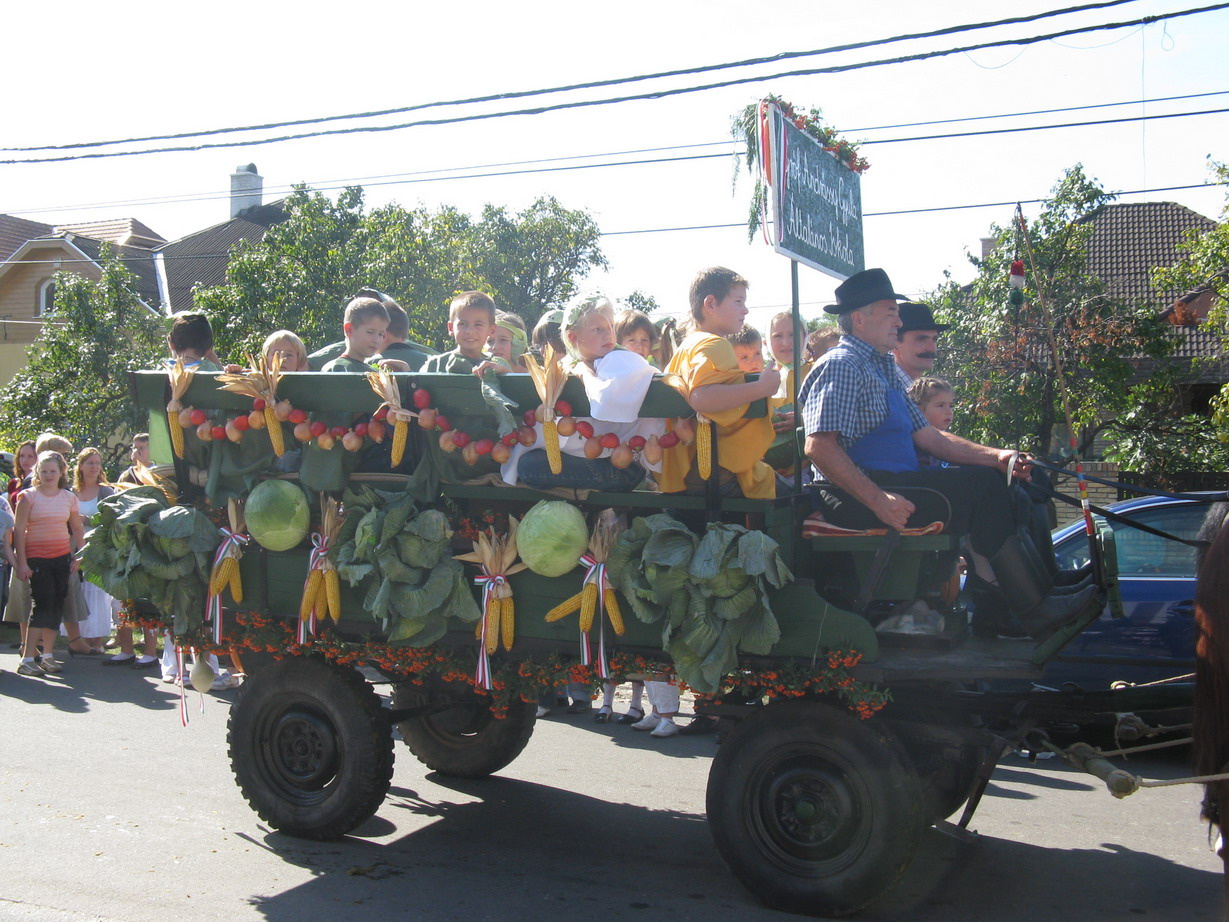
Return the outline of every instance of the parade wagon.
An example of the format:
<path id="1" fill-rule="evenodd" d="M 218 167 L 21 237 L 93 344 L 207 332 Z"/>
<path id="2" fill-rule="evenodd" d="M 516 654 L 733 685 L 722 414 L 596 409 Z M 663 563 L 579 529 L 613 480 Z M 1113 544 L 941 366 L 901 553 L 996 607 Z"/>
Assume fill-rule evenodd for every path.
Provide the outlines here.
<path id="1" fill-rule="evenodd" d="M 287 834 L 318 839 L 341 837 L 373 815 L 388 792 L 393 766 L 393 727 L 422 764 L 445 775 L 473 778 L 494 774 L 517 757 L 533 734 L 537 696 L 554 685 L 674 673 L 697 692 L 700 711 L 721 718 L 723 733 L 708 776 L 707 811 L 714 842 L 733 874 L 760 899 L 778 908 L 824 916 L 854 913 L 888 890 L 903 873 L 930 824 L 958 833 L 966 827 L 998 759 L 1010 749 L 1056 749 L 1047 728 L 1129 713 L 1172 724 L 1189 703 L 1190 687 L 1004 691 L 995 680 L 1029 681 L 1100 609 L 1042 642 L 974 639 L 950 578 L 960 547 L 955 535 L 802 534 L 811 499 L 806 489 L 767 501 L 651 492 L 541 491 L 464 477 L 466 439 L 442 438 L 450 421 L 482 418 L 498 433 L 503 414 L 473 376 L 397 373 L 381 392 L 360 374 L 283 374 L 267 401 L 221 388 L 218 375 L 134 374 L 135 399 L 149 410 L 156 457 L 182 439 L 168 495 L 157 486 L 139 487 L 104 509 L 85 571 L 125 597 L 149 597 L 131 615 L 171 626 L 185 649 L 230 651 L 246 662 L 248 675 L 229 720 L 230 759 L 241 792 L 264 821 Z M 590 533 L 590 547 L 526 567 L 515 543 L 517 528 L 545 502 L 566 504 Z M 259 530 L 241 515 L 256 490 L 275 481 L 297 490 L 310 521 L 292 546 L 266 547 L 251 537 L 270 530 L 267 507 Z M 512 421 L 540 410 L 541 398 L 528 376 L 504 375 L 499 385 Z M 687 417 L 692 412 L 674 389 L 654 381 L 640 411 L 643 417 Z M 922 633 L 876 631 L 875 623 L 922 611 L 942 618 Z M 582 419 L 589 408 L 580 382 L 569 380 L 556 408 Z M 378 437 L 390 442 L 392 472 L 360 471 Z M 298 472 L 278 473 L 277 437 L 286 451 L 302 451 Z M 1114 584 L 1112 532 L 1101 537 L 1107 587 Z M 1073 757 L 1105 777 L 1113 767 L 1081 750 Z M 180 544 L 141 545 L 175 526 Z M 391 686 L 391 708 L 381 706 L 376 684 Z M 1131 733 L 1149 733 L 1147 722 L 1136 719 Z"/>

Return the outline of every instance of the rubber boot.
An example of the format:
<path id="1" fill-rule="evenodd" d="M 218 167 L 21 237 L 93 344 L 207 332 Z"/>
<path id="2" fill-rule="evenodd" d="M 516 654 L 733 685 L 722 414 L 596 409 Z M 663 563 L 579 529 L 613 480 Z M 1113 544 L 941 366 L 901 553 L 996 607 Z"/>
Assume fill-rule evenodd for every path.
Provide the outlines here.
<path id="1" fill-rule="evenodd" d="M 1012 613 L 1004 596 L 999 587 L 985 581 L 972 572 L 966 576 L 965 588 L 972 611 L 970 627 L 975 637 L 986 638 L 1021 639 L 1027 637 L 1028 633 Z"/>
<path id="2" fill-rule="evenodd" d="M 1018 530 L 1021 550 L 1029 556 L 1040 577 L 1051 584 L 1050 595 L 1063 595 L 1074 594 L 1093 584 L 1091 565 L 1072 571 L 1063 571 L 1058 568 L 1048 533 L 1044 534 L 1044 544 L 1039 545 L 1035 530 L 1022 528 Z"/>
<path id="3" fill-rule="evenodd" d="M 1017 534 L 1008 537 L 998 552 L 990 558 L 990 564 L 1010 609 L 1031 637 L 1039 641 L 1047 638 L 1062 626 L 1082 614 L 1097 595 L 1096 587 L 1090 586 L 1070 595 L 1051 595 L 1052 582 L 1047 571 L 1038 565 L 1035 558 Z"/>

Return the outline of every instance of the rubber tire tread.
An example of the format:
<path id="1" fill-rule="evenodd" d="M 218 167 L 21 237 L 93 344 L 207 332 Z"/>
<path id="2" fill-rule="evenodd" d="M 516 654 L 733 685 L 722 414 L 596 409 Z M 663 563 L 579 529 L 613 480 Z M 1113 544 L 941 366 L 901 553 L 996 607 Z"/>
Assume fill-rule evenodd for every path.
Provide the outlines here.
<path id="1" fill-rule="evenodd" d="M 356 671 L 332 665 L 321 658 L 300 656 L 287 658 L 263 667 L 244 684 L 229 717 L 227 740 L 232 769 L 243 796 L 261 819 L 283 833 L 310 840 L 331 840 L 341 838 L 376 813 L 389 791 L 394 765 L 393 741 L 385 712 L 374 689 Z M 286 802 L 261 776 L 255 753 L 258 709 L 286 694 L 299 694 L 326 714 L 336 729 L 345 751 L 341 778 L 336 791 L 324 804 L 309 808 Z"/>
<path id="2" fill-rule="evenodd" d="M 536 703 L 513 701 L 504 719 L 497 719 L 492 715 L 473 735 L 463 735 L 450 732 L 442 726 L 442 715 L 426 715 L 407 719 L 397 724 L 404 742 L 417 759 L 428 768 L 446 776 L 460 778 L 484 778 L 505 767 L 517 758 L 527 745 L 536 724 Z M 475 694 L 473 707 L 485 708 L 483 701 Z M 398 706 L 395 692 L 394 707 Z"/>
<path id="3" fill-rule="evenodd" d="M 903 746 L 882 722 L 860 720 L 838 705 L 799 701 L 773 704 L 739 722 L 720 747 L 710 769 L 706 799 L 709 828 L 718 851 L 736 878 L 767 906 L 791 912 L 837 918 L 857 912 L 892 889 L 909 866 L 928 821 L 917 775 Z M 754 809 L 756 778 L 776 777 L 786 759 L 798 759 L 800 750 L 807 754 L 808 763 L 834 766 L 851 780 L 845 787 L 853 790 L 857 830 L 864 837 L 851 854 L 806 865 L 808 858 L 773 856 L 770 836 L 759 827 Z"/>

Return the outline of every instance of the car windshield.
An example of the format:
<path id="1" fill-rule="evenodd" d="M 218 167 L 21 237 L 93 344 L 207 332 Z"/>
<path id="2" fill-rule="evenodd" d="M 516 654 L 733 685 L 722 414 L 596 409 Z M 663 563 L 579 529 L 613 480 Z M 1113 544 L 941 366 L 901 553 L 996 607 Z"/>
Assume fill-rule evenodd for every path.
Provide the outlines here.
<path id="1" fill-rule="evenodd" d="M 1119 573 L 1123 575 L 1179 577 L 1193 578 L 1195 567 L 1194 548 L 1138 530 L 1120 522 L 1110 524 L 1115 536 Z M 1204 504 L 1187 503 L 1136 509 L 1122 514 L 1136 521 L 1180 538 L 1191 539 L 1196 537 L 1207 508 Z M 1081 532 L 1070 536 L 1054 547 L 1059 564 L 1062 569 L 1074 569 L 1087 564 L 1089 557 L 1086 536 Z M 1094 516 L 1099 527 L 1105 526 L 1105 520 L 1099 516 Z"/>

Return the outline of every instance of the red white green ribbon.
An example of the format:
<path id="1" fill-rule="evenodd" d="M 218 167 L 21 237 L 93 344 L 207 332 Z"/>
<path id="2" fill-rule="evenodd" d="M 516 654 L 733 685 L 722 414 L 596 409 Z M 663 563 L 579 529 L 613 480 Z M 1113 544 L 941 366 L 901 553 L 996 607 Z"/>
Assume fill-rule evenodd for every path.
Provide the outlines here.
<path id="1" fill-rule="evenodd" d="M 308 570 L 304 585 L 305 596 L 312 571 L 322 569 L 324 561 L 328 558 L 329 548 L 329 542 L 327 536 L 315 531 L 312 535 L 313 548 L 310 554 Z M 306 616 L 300 616 L 297 628 L 296 639 L 299 644 L 305 644 L 309 636 L 313 636 L 317 633 L 316 604 Z"/>
<path id="2" fill-rule="evenodd" d="M 474 584 L 483 587 L 481 618 L 480 644 L 478 654 L 478 663 L 475 675 L 475 684 L 489 691 L 492 685 L 489 657 L 487 653 L 487 642 L 489 627 L 489 619 L 487 615 L 490 605 L 494 600 L 494 594 L 496 587 L 507 584 L 507 577 L 503 574 L 491 574 L 482 564 L 482 575 L 474 578 Z"/>
<path id="3" fill-rule="evenodd" d="M 222 609 L 220 595 L 210 592 L 208 596 L 205 617 L 206 621 L 212 624 L 212 634 L 213 642 L 220 645 L 222 641 Z M 250 540 L 247 536 L 231 531 L 225 527 L 220 527 L 218 531 L 222 534 L 223 539 L 216 553 L 213 565 L 215 570 L 226 556 L 231 548 L 238 550 Z"/>
<path id="4" fill-rule="evenodd" d="M 587 553 L 578 558 L 580 565 L 587 567 L 588 572 L 582 583 L 582 592 L 584 585 L 594 583 L 598 588 L 596 618 L 598 629 L 598 673 L 601 678 L 606 679 L 610 677 L 606 653 L 604 628 L 606 616 L 605 603 L 605 592 L 609 585 L 605 562 L 598 562 L 591 554 Z M 581 660 L 583 665 L 591 665 L 592 653 L 589 636 L 585 631 L 581 629 L 580 636 Z"/>

